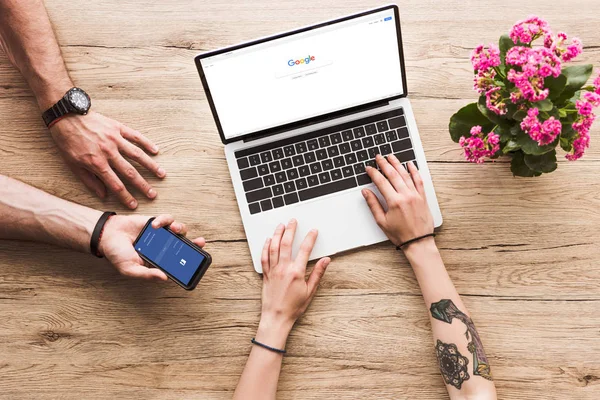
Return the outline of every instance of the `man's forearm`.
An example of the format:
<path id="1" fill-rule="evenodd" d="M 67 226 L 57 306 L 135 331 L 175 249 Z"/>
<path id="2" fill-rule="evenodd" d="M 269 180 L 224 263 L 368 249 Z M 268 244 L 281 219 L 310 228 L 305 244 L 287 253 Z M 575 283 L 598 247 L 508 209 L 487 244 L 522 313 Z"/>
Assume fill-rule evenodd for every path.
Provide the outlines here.
<path id="1" fill-rule="evenodd" d="M 420 286 L 426 305 L 429 310 L 436 352 L 440 370 L 452 399 L 495 399 L 496 395 L 489 364 L 478 333 L 446 270 L 433 238 L 429 238 L 419 242 L 409 245 L 405 252 L 412 266 Z"/>
<path id="2" fill-rule="evenodd" d="M 44 4 L 42 0 L 0 0 L 0 43 L 10 59 L 24 76 L 37 99 L 41 110 L 46 110 L 59 100 L 73 85 L 66 68 Z"/>
<path id="3" fill-rule="evenodd" d="M 16 180 L 0 175 L 0 239 L 13 239 L 45 242 L 83 252 L 89 252 L 89 245 L 92 232 L 102 212 L 63 200 Z"/>

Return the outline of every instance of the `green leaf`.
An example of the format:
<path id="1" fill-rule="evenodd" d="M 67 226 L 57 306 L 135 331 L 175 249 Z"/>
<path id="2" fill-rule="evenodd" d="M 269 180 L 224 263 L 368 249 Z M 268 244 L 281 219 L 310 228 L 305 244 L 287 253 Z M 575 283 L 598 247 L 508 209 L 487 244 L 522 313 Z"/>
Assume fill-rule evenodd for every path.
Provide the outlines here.
<path id="1" fill-rule="evenodd" d="M 511 165 L 511 171 L 513 174 L 513 176 L 528 177 L 532 177 L 541 175 L 541 173 L 530 169 L 525 163 L 524 160 L 525 155 L 522 151 L 518 151 L 513 154 Z"/>
<path id="2" fill-rule="evenodd" d="M 569 153 L 572 149 L 572 140 L 568 139 L 570 138 L 563 137 L 561 136 L 559 141 L 560 145 L 560 146 L 565 152 Z"/>
<path id="3" fill-rule="evenodd" d="M 557 104 L 562 104 L 574 96 L 577 91 L 583 87 L 591 75 L 593 70 L 593 65 L 589 64 L 584 65 L 580 65 L 567 67 L 562 69 L 562 73 L 567 79 L 566 85 L 562 93 L 556 101 Z"/>
<path id="4" fill-rule="evenodd" d="M 479 111 L 477 103 L 470 103 L 461 109 L 451 117 L 449 124 L 449 130 L 451 138 L 457 144 L 462 136 L 468 136 L 472 127 L 478 125 L 482 126 L 484 131 L 488 131 L 493 128 L 494 124 L 491 122 Z"/>
<path id="5" fill-rule="evenodd" d="M 534 155 L 540 155 L 552 151 L 556 146 L 558 142 L 558 139 L 554 142 L 548 145 L 540 146 L 537 142 L 530 138 L 530 136 L 521 130 L 519 128 L 519 132 L 515 140 L 519 145 L 524 153 Z"/>
<path id="6" fill-rule="evenodd" d="M 522 121 L 527 115 L 527 112 L 523 110 L 519 110 L 514 113 L 513 118 L 514 119 L 518 121 Z"/>
<path id="7" fill-rule="evenodd" d="M 500 141 L 502 142 L 506 142 L 512 139 L 513 136 L 509 127 L 505 125 L 498 125 L 498 127 L 493 131 L 500 136 Z"/>
<path id="8" fill-rule="evenodd" d="M 552 76 L 545 78 L 544 82 L 544 86 L 550 90 L 549 99 L 553 100 L 557 99 L 564 90 L 567 82 L 567 77 L 562 74 L 555 78 Z"/>
<path id="9" fill-rule="evenodd" d="M 532 104 L 540 110 L 538 111 L 546 111 L 546 112 L 551 110 L 555 107 L 554 106 L 551 100 L 547 99 L 545 99 L 543 100 Z"/>
<path id="10" fill-rule="evenodd" d="M 505 155 L 506 154 L 510 152 L 518 150 L 521 148 L 519 144 L 514 140 L 509 140 L 506 144 L 502 149 L 502 151 Z"/>
<path id="11" fill-rule="evenodd" d="M 557 163 L 556 152 L 555 150 L 541 155 L 536 155 L 524 154 L 524 163 L 532 170 L 538 172 L 544 173 L 548 173 L 553 172 L 557 167 Z"/>
<path id="12" fill-rule="evenodd" d="M 499 45 L 501 61 L 501 65 L 505 65 L 505 61 L 506 55 L 509 49 L 515 46 L 515 44 L 511 38 L 506 34 L 505 34 L 500 37 L 499 41 Z"/>

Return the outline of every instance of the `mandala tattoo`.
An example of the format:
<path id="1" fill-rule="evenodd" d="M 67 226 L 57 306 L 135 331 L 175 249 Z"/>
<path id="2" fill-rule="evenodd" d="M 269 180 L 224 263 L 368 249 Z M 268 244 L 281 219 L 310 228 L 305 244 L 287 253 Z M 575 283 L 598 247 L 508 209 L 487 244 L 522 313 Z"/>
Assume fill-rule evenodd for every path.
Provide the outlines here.
<path id="1" fill-rule="evenodd" d="M 472 353 L 473 357 L 473 374 L 480 376 L 488 380 L 492 380 L 490 365 L 484 352 L 483 345 L 472 321 L 468 316 L 459 310 L 451 300 L 447 299 L 443 299 L 438 302 L 431 305 L 430 310 L 431 314 L 434 318 L 449 324 L 452 323 L 454 317 L 466 325 L 466 329 L 465 335 L 468 341 L 467 347 L 468 351 Z"/>
<path id="2" fill-rule="evenodd" d="M 455 344 L 446 344 L 437 339 L 436 350 L 437 356 L 442 376 L 443 376 L 445 383 L 460 389 L 464 381 L 468 380 L 470 377 L 467 371 L 468 359 L 460 354 Z"/>

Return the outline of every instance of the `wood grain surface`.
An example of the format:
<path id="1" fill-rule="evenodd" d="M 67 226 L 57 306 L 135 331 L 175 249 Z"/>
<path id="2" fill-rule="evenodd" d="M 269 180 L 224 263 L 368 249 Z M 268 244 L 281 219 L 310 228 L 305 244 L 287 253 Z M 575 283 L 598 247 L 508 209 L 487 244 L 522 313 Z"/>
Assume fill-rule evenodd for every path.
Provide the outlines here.
<path id="1" fill-rule="evenodd" d="M 102 260 L 48 246 L 6 241 L 0 243 L 0 399 L 229 399 L 247 358 L 259 317 L 261 278 L 253 269 L 220 141 L 192 59 L 197 53 L 377 6 L 378 1 L 222 1 L 46 0 L 72 79 L 91 94 L 95 109 L 145 133 L 162 148 L 158 160 L 169 173 L 164 182 L 150 178 L 160 194 L 154 202 L 140 199 L 139 213 L 150 215 L 167 212 L 188 223 L 192 234 L 203 234 L 214 262 L 197 289 L 189 294 L 173 284 L 144 283 L 123 278 Z M 582 160 L 572 163 L 560 158 L 557 172 L 534 179 L 513 178 L 506 160 L 479 166 L 467 164 L 446 130 L 449 117 L 462 105 L 475 100 L 468 52 L 480 42 L 493 42 L 517 20 L 534 13 L 548 19 L 553 28 L 581 37 L 586 51 L 578 61 L 600 65 L 600 3 L 595 0 L 552 1 L 407 0 L 400 2 L 409 90 L 445 222 L 437 240 L 452 279 L 469 308 L 486 347 L 501 399 L 600 399 L 600 215 L 600 129 L 594 127 L 591 148 Z M 436 366 L 427 312 L 408 261 L 387 242 L 334 257 L 312 306 L 292 331 L 279 385 L 279 399 L 443 399 L 448 397 Z M 0 54 L 0 172 L 67 199 L 97 208 L 124 211 L 112 198 L 103 203 L 85 190 L 64 165 L 41 121 L 34 98 L 17 71 Z"/>

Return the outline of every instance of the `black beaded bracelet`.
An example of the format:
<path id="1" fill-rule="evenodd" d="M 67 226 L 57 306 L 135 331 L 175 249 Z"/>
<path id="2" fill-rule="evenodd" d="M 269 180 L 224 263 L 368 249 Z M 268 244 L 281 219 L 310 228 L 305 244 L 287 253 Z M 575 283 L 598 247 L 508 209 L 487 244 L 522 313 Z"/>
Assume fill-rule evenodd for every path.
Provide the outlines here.
<path id="1" fill-rule="evenodd" d="M 428 237 L 434 237 L 437 235 L 434 233 L 429 233 L 409 240 L 402 243 L 396 247 L 397 250 L 401 250 L 402 247 L 412 243 Z"/>
<path id="2" fill-rule="evenodd" d="M 285 354 L 287 350 L 283 349 L 279 349 L 266 345 L 255 340 L 255 338 L 251 338 L 251 343 L 259 346 L 271 351 L 281 354 Z"/>

